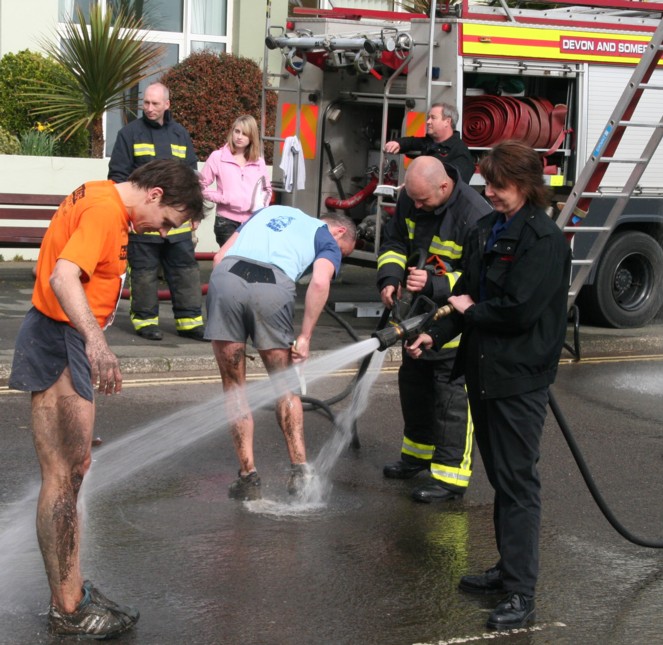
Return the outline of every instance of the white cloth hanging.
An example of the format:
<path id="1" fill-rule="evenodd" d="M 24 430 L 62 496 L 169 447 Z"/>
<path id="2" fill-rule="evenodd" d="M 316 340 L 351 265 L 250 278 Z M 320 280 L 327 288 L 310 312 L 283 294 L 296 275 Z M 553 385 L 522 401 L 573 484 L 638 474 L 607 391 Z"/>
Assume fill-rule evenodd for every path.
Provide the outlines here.
<path id="1" fill-rule="evenodd" d="M 302 148 L 300 141 L 295 135 L 285 138 L 282 158 L 280 163 L 280 167 L 284 174 L 284 187 L 286 192 L 292 192 L 294 182 L 295 170 L 295 158 L 296 160 L 296 177 L 297 181 L 296 186 L 297 190 L 303 190 L 305 187 L 305 166 Z"/>

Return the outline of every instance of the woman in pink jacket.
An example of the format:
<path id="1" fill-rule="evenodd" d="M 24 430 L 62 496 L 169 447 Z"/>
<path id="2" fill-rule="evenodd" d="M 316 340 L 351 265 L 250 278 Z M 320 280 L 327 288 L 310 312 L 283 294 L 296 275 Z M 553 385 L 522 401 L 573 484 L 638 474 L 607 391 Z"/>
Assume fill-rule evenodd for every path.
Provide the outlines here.
<path id="1" fill-rule="evenodd" d="M 268 205 L 271 197 L 272 189 L 264 159 L 260 154 L 260 142 L 256 120 L 251 115 L 243 115 L 236 119 L 227 137 L 227 143 L 218 150 L 212 152 L 201 172 L 201 183 L 204 198 L 217 204 L 214 229 L 217 242 L 221 247 L 238 227 L 250 217 L 253 211 Z M 210 187 L 215 182 L 216 188 Z"/>

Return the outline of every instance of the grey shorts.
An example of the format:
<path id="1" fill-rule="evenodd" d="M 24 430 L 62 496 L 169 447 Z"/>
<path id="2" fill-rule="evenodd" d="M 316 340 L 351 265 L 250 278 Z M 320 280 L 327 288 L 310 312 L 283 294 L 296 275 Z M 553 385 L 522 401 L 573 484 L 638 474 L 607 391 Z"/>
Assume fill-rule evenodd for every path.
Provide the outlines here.
<path id="1" fill-rule="evenodd" d="M 288 349 L 294 339 L 294 325 L 295 283 L 284 273 L 271 265 L 235 258 L 225 258 L 214 270 L 209 281 L 207 297 L 207 321 L 205 331 L 205 339 L 245 343 L 250 337 L 256 349 Z"/>
<path id="2" fill-rule="evenodd" d="M 31 392 L 45 391 L 55 383 L 68 365 L 74 388 L 81 397 L 92 402 L 95 397 L 91 380 L 91 368 L 85 350 L 85 343 L 79 332 L 66 323 L 53 320 L 32 307 L 27 313 L 17 335 L 12 367 L 8 385 L 13 389 Z"/>

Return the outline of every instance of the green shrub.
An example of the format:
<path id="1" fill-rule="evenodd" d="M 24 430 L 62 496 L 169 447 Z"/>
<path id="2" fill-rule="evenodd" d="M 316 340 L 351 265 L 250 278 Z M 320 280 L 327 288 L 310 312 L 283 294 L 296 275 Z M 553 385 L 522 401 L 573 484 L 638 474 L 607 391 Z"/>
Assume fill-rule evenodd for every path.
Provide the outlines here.
<path id="1" fill-rule="evenodd" d="M 244 114 L 251 114 L 260 124 L 261 92 L 263 84 L 263 73 L 259 65 L 249 58 L 205 50 L 192 54 L 166 72 L 159 80 L 170 89 L 171 110 L 175 119 L 189 131 L 200 160 L 205 161 L 210 153 L 222 145 L 235 119 Z M 277 97 L 275 92 L 269 91 L 267 95 L 266 136 L 274 136 Z M 272 164 L 272 142 L 265 142 L 265 162 Z"/>
<path id="2" fill-rule="evenodd" d="M 28 156 L 56 156 L 56 152 L 58 147 L 57 141 L 51 133 L 46 130 L 33 129 L 22 134 L 20 138 L 21 150 L 20 154 Z"/>
<path id="3" fill-rule="evenodd" d="M 37 120 L 31 113 L 32 104 L 21 94 L 36 81 L 45 81 L 60 85 L 70 73 L 57 62 L 38 53 L 24 50 L 17 53 L 7 53 L 0 60 L 0 126 L 17 136 L 31 130 L 36 126 Z M 89 135 L 86 131 L 58 145 L 60 155 L 78 157 L 89 156 Z M 42 115 L 40 120 L 48 123 L 48 115 Z M 52 133 L 57 137 L 57 132 Z"/>
<path id="4" fill-rule="evenodd" d="M 0 154 L 11 155 L 16 155 L 21 153 L 21 145 L 17 137 L 10 133 L 0 125 Z"/>

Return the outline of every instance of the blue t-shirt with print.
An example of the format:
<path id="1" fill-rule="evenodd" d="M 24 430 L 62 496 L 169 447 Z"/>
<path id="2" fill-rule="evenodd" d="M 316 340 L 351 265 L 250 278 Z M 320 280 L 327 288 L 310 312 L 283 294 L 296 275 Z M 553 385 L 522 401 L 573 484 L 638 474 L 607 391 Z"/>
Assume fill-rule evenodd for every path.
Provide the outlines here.
<path id="1" fill-rule="evenodd" d="M 239 236 L 228 252 L 227 257 L 239 257 L 273 265 L 280 269 L 294 281 L 298 280 L 317 259 L 325 258 L 333 263 L 336 275 L 340 268 L 342 256 L 339 246 L 331 234 L 325 222 L 314 218 L 300 210 L 292 207 L 275 205 L 263 209 L 257 212 L 238 229 Z"/>

